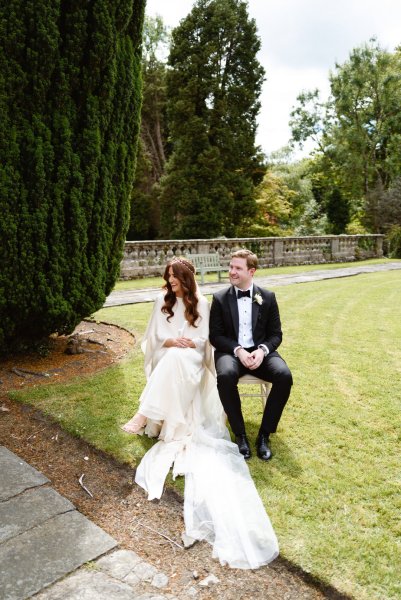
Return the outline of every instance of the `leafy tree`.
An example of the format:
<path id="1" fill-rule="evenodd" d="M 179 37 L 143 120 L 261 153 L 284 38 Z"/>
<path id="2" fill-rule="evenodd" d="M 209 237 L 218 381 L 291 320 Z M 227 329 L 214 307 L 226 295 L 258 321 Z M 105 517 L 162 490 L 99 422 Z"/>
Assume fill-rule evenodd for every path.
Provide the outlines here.
<path id="1" fill-rule="evenodd" d="M 169 149 L 166 116 L 166 65 L 168 45 L 170 37 L 167 29 L 164 25 L 161 16 L 154 18 L 146 17 L 144 22 L 142 67 L 143 81 L 143 97 L 140 139 L 138 150 L 137 167 L 133 188 L 131 206 L 131 215 L 128 239 L 154 239 L 158 234 L 160 226 L 160 218 L 158 200 L 158 189 L 157 185 L 164 171 L 166 159 Z"/>
<path id="2" fill-rule="evenodd" d="M 117 276 L 129 217 L 129 202 L 134 170 L 141 98 L 141 38 L 145 0 L 122 0 L 117 3 L 105 0 L 60 2 L 48 0 L 10 0 L 0 11 L 0 240 L 0 350 L 4 351 L 32 344 L 53 332 L 70 333 L 81 319 L 101 307 Z"/>
<path id="3" fill-rule="evenodd" d="M 307 138 L 313 138 L 317 144 L 316 155 L 320 156 L 320 166 L 325 182 L 325 201 L 329 203 L 329 196 L 335 188 L 340 192 L 345 203 L 344 208 L 349 205 L 351 218 L 359 218 L 367 195 L 379 183 L 386 190 L 401 173 L 401 49 L 391 53 L 382 49 L 373 38 L 367 43 L 353 50 L 345 64 L 336 64 L 335 71 L 330 76 L 331 94 L 327 103 L 320 102 L 318 91 L 302 93 L 298 98 L 299 103 L 292 113 L 291 127 L 294 141 L 302 144 Z"/>
<path id="4" fill-rule="evenodd" d="M 236 234 L 240 220 L 255 215 L 254 187 L 263 175 L 260 153 L 255 146 L 256 117 L 260 107 L 259 97 L 265 72 L 256 57 L 260 44 L 255 23 L 248 15 L 246 2 L 241 0 L 197 0 L 191 12 L 172 33 L 172 44 L 169 59 L 170 68 L 167 79 L 168 120 L 173 149 L 166 166 L 166 174 L 161 180 L 162 235 L 178 238 L 205 237 Z"/>
<path id="5" fill-rule="evenodd" d="M 303 236 L 320 235 L 326 234 L 328 229 L 327 216 L 323 211 L 321 207 L 313 196 L 312 196 L 304 206 L 304 208 L 294 232 L 295 235 Z"/>
<path id="6" fill-rule="evenodd" d="M 294 161 L 290 148 L 285 147 L 280 151 L 272 153 L 269 157 L 268 169 L 271 169 L 274 174 L 280 178 L 293 193 L 291 197 L 290 226 L 296 232 L 305 209 L 309 204 L 313 198 L 312 187 L 312 161 L 309 159 L 305 159 Z"/>
<path id="7" fill-rule="evenodd" d="M 292 147 L 284 147 L 268 155 L 267 172 L 262 182 L 257 189 L 257 203 L 260 210 L 263 206 L 265 210 L 259 211 L 257 219 L 258 233 L 256 233 L 255 227 L 251 228 L 252 235 L 315 235 L 327 233 L 327 219 L 325 215 L 325 209 L 315 198 L 313 193 L 315 160 L 305 159 L 294 161 Z M 270 195 L 274 201 L 268 209 L 265 202 Z M 262 233 L 260 227 L 264 226 L 266 233 Z M 275 222 L 272 229 L 272 218 Z"/>
<path id="8" fill-rule="evenodd" d="M 316 87 L 314 90 L 301 92 L 297 98 L 298 104 L 290 113 L 290 124 L 292 139 L 292 144 L 297 143 L 302 149 L 306 140 L 311 139 L 320 151 L 325 152 L 325 147 L 322 140 L 322 136 L 325 125 L 330 120 L 329 111 L 331 104 L 320 101 L 320 92 Z"/>
<path id="9" fill-rule="evenodd" d="M 353 50 L 348 61 L 342 65 L 336 65 L 337 72 L 331 76 L 331 91 L 333 98 L 336 121 L 332 130 L 331 137 L 335 144 L 334 160 L 346 169 L 344 181 L 352 174 L 350 190 L 355 194 L 366 195 L 367 192 L 379 179 L 387 190 L 393 177 L 401 173 L 401 149 L 399 145 L 401 130 L 401 70 L 400 53 L 392 54 L 382 49 L 373 39 L 369 44 Z M 389 163 L 398 162 L 397 168 L 389 168 Z"/>
<path id="10" fill-rule="evenodd" d="M 278 176 L 271 171 L 267 171 L 262 181 L 256 189 L 257 215 L 253 222 L 243 224 L 244 230 L 239 233 L 245 236 L 254 236 L 258 237 L 267 236 L 291 235 L 292 231 L 289 228 L 289 221 L 292 205 L 292 201 L 296 193 L 287 186 L 283 179 Z"/>

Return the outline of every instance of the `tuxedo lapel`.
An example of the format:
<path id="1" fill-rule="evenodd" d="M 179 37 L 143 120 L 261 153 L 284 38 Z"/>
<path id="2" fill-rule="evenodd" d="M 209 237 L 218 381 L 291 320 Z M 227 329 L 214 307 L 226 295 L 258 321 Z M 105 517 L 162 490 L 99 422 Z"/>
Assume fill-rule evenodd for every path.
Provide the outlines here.
<path id="1" fill-rule="evenodd" d="M 228 292 L 228 301 L 234 329 L 235 333 L 235 337 L 238 341 L 239 329 L 239 317 L 237 299 L 235 288 L 232 285 Z"/>
<path id="2" fill-rule="evenodd" d="M 255 294 L 260 294 L 261 296 L 261 293 L 258 287 L 254 284 L 253 286 L 253 290 L 252 295 L 253 293 L 252 302 L 252 329 L 253 335 L 255 332 L 257 323 L 260 309 L 260 305 L 254 300 L 255 296 Z"/>

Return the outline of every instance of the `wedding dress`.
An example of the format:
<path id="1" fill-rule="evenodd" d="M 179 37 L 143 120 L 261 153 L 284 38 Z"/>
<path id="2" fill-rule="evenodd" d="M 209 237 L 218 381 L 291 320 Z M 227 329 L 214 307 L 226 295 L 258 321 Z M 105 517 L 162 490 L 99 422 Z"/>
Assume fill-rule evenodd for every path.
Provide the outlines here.
<path id="1" fill-rule="evenodd" d="M 207 540 L 213 547 L 213 556 L 233 568 L 254 569 L 273 561 L 278 556 L 278 542 L 246 464 L 236 444 L 232 443 L 225 423 L 225 417 L 216 386 L 212 350 L 208 340 L 209 305 L 205 297 L 199 294 L 197 327 L 191 327 L 184 317 L 185 304 L 179 297 L 173 308 L 174 316 L 168 321 L 161 309 L 165 300 L 162 294 L 156 299 L 153 312 L 142 343 L 145 359 L 146 385 L 140 398 L 139 413 L 147 417 L 145 432 L 152 437 L 159 436 L 159 440 L 144 456 L 136 471 L 135 481 L 147 492 L 149 500 L 161 497 L 166 477 L 172 466 L 174 479 L 177 475 L 185 475 L 184 514 L 186 535 L 196 540 Z M 196 348 L 167 348 L 162 345 L 166 339 L 184 336 L 194 340 Z"/>

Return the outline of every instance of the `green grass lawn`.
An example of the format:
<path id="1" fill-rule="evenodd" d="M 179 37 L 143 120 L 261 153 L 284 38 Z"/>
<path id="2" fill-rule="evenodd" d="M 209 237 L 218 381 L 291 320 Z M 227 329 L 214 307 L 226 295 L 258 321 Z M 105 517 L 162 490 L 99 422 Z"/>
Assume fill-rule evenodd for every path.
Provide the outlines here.
<path id="1" fill-rule="evenodd" d="M 249 461 L 250 469 L 279 539 L 282 555 L 319 579 L 358 599 L 394 599 L 400 597 L 400 459 L 401 319 L 400 309 L 401 277 L 399 272 L 392 271 L 276 288 L 285 337 L 280 351 L 294 373 L 294 389 L 272 444 L 274 458 L 267 464 L 254 457 Z M 151 440 L 126 435 L 118 429 L 135 411 L 144 382 L 141 351 L 138 346 L 125 362 L 87 379 L 80 378 L 66 386 L 50 385 L 12 394 L 20 401 L 33 404 L 59 420 L 65 428 L 118 458 L 134 465 L 152 444 Z M 141 336 L 153 304 L 147 303 L 104 309 L 95 314 L 96 318 L 125 326 Z M 244 411 L 249 437 L 255 439 L 261 417 L 261 402 L 255 399 L 247 399 Z"/>

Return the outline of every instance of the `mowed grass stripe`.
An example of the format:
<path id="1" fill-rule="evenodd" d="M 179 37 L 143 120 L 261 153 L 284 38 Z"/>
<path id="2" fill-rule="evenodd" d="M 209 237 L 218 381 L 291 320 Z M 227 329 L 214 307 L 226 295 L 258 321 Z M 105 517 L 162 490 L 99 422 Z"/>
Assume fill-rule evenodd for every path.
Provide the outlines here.
<path id="1" fill-rule="evenodd" d="M 377 347 L 387 347 L 389 331 L 398 330 L 396 296 L 400 297 L 400 276 L 392 273 L 365 275 L 334 281 L 321 282 L 277 290 L 285 328 L 298 322 L 303 324 L 285 338 L 283 352 L 294 372 L 296 386 L 282 422 L 282 443 L 276 443 L 280 453 L 280 445 L 287 448 L 286 466 L 292 465 L 293 485 L 282 475 L 279 464 L 267 485 L 284 484 L 276 487 L 273 500 L 266 485 L 265 500 L 274 513 L 274 524 L 286 532 L 281 538 L 285 555 L 305 569 L 317 573 L 345 592 L 364 598 L 397 598 L 397 582 L 394 576 L 399 563 L 399 555 L 395 555 L 398 532 L 394 515 L 397 504 L 395 482 L 397 477 L 400 385 L 399 371 L 394 374 L 393 361 L 377 362 L 381 354 Z M 313 295 L 314 301 L 308 303 L 308 294 Z"/>

